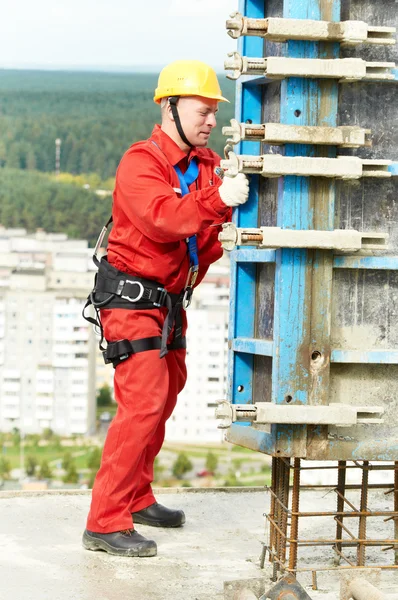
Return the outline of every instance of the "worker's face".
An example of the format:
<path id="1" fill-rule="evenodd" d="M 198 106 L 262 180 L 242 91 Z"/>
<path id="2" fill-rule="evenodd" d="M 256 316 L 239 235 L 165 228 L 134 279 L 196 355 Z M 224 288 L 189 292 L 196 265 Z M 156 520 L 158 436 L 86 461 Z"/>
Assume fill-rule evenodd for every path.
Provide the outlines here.
<path id="1" fill-rule="evenodd" d="M 204 147 L 207 145 L 211 131 L 216 125 L 216 115 L 218 111 L 218 101 L 197 96 L 191 97 L 181 97 L 177 105 L 182 127 L 186 136 L 193 146 L 200 147 Z"/>

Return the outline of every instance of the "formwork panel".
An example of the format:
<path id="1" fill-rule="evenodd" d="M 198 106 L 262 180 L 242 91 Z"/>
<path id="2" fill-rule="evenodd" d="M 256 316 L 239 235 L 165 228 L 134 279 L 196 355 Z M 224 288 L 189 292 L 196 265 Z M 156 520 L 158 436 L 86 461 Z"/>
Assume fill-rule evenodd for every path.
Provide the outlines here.
<path id="1" fill-rule="evenodd" d="M 258 402 L 271 402 L 272 394 L 272 358 L 265 356 L 255 356 L 254 363 L 254 370 L 253 393 Z"/>
<path id="2" fill-rule="evenodd" d="M 320 177 L 300 177 L 287 175 L 278 179 L 251 176 L 251 188 L 255 190 L 255 203 L 250 210 L 239 210 L 238 226 L 310 230 L 352 229 L 390 235 L 386 251 L 361 251 L 351 256 L 339 252 L 283 248 L 275 251 L 275 262 L 240 265 L 253 277 L 255 292 L 251 297 L 254 320 L 252 324 L 253 375 L 242 397 L 246 403 L 267 402 L 323 406 L 333 403 L 385 409 L 384 423 L 367 423 L 350 427 L 261 424 L 233 426 L 227 436 L 230 441 L 278 456 L 298 456 L 323 460 L 333 459 L 392 460 L 397 456 L 398 414 L 393 397 L 398 395 L 398 225 L 398 178 L 380 179 L 365 178 L 352 182 L 328 180 Z M 395 82 L 339 82 L 335 80 L 292 78 L 271 82 L 255 77 L 245 77 L 240 85 L 240 114 L 250 113 L 255 87 L 261 90 L 255 97 L 261 99 L 260 120 L 240 120 L 246 123 L 277 123 L 320 127 L 355 126 L 371 130 L 372 144 L 355 150 L 319 145 L 289 144 L 278 146 L 244 140 L 237 149 L 238 154 L 280 154 L 291 157 L 335 157 L 339 155 L 398 161 L 398 88 Z M 250 7 L 250 17 L 256 16 L 328 20 L 360 20 L 375 26 L 398 27 L 398 13 L 395 0 L 378 3 L 376 12 L 374 0 L 319 0 L 272 0 L 266 2 L 241 3 L 241 12 Z M 326 59 L 354 57 L 369 61 L 398 62 L 398 47 L 361 44 L 349 48 L 336 43 L 296 41 L 277 43 L 261 39 L 263 53 L 259 53 L 259 45 L 241 47 L 244 56 L 279 56 Z M 234 309 L 248 312 L 248 299 L 238 290 Z M 235 365 L 235 386 L 245 378 L 238 361 Z M 271 356 L 256 356 L 256 350 L 265 355 L 272 346 Z M 231 402 L 240 403 L 240 395 L 236 393 Z M 235 361 L 242 360 L 242 354 L 236 353 Z"/>
<path id="3" fill-rule="evenodd" d="M 330 402 L 343 402 L 347 404 L 366 406 L 382 405 L 385 411 L 383 424 L 365 424 L 353 426 L 348 428 L 329 426 L 328 437 L 328 443 L 323 452 L 321 458 L 325 460 L 369 460 L 369 456 L 375 461 L 396 460 L 398 455 L 398 427 L 397 423 L 398 405 L 398 365 L 384 364 L 332 364 L 330 375 Z M 308 458 L 317 459 L 320 455 L 313 455 L 309 452 Z"/>
<path id="4" fill-rule="evenodd" d="M 275 264 L 271 263 L 267 263 L 257 265 L 257 298 L 255 324 L 255 338 L 272 340 L 274 331 L 274 313 L 275 291 Z"/>

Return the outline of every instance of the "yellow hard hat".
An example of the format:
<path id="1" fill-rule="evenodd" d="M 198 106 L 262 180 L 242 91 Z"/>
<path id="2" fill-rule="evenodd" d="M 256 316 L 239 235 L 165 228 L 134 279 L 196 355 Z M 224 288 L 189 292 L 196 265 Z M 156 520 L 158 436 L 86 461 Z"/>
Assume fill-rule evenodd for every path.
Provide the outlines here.
<path id="1" fill-rule="evenodd" d="M 215 71 L 209 66 L 201 61 L 191 60 L 180 60 L 172 63 L 163 68 L 159 76 L 158 82 L 158 86 L 155 91 L 154 101 L 159 104 L 162 98 L 176 96 L 199 96 L 224 102 L 229 102 L 222 94 Z"/>

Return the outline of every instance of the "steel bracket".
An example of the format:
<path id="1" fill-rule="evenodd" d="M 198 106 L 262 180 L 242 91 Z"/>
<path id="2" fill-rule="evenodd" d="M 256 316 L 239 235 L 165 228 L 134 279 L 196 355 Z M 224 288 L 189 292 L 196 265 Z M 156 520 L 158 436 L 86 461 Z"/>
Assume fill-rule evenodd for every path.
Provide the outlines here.
<path id="1" fill-rule="evenodd" d="M 253 404 L 233 404 L 223 399 L 218 404 L 216 411 L 216 418 L 222 421 L 217 427 L 221 429 L 230 427 L 234 422 L 247 421 L 259 424 L 311 425 L 333 425 L 337 427 L 347 427 L 362 424 L 378 424 L 383 423 L 381 416 L 384 412 L 384 408 L 380 406 L 365 407 L 348 405 L 337 403 L 319 406 L 313 406 L 298 404 L 276 404 L 269 402 L 260 402 Z"/>
<path id="2" fill-rule="evenodd" d="M 367 177 L 389 178 L 393 174 L 388 170 L 393 161 L 387 160 L 364 160 L 354 156 L 341 156 L 337 158 L 310 157 L 300 156 L 289 157 L 278 154 L 255 155 L 236 155 L 227 145 L 228 158 L 221 160 L 220 167 L 227 171 L 229 176 L 235 176 L 240 172 L 248 174 L 258 174 L 269 178 L 289 175 L 323 177 L 349 180 Z"/>
<path id="3" fill-rule="evenodd" d="M 257 19 L 245 17 L 240 12 L 233 12 L 225 24 L 229 35 L 234 39 L 244 36 L 258 36 L 276 42 L 285 42 L 289 40 L 335 41 L 345 45 L 354 45 L 363 43 L 385 45 L 395 45 L 395 41 L 396 27 L 388 27 L 370 26 L 364 21 L 353 21 L 333 22 L 302 19 L 293 19 L 275 18 Z"/>
<path id="4" fill-rule="evenodd" d="M 268 144 L 276 145 L 291 144 L 315 144 L 339 146 L 343 148 L 357 148 L 363 146 L 371 146 L 370 135 L 370 130 L 363 129 L 355 126 L 342 126 L 334 128 L 330 127 L 306 126 L 285 125 L 277 123 L 253 124 L 239 123 L 236 119 L 232 119 L 230 126 L 223 127 L 222 131 L 223 135 L 228 136 L 227 144 L 237 144 L 244 140 L 249 141 L 262 141 Z"/>
<path id="5" fill-rule="evenodd" d="M 224 62 L 224 69 L 233 71 L 233 75 L 226 75 L 230 79 L 236 80 L 242 75 L 262 75 L 270 79 L 283 79 L 287 77 L 320 78 L 326 78 L 337 79 L 341 81 L 375 80 L 396 80 L 393 71 L 396 63 L 388 62 L 368 62 L 358 58 L 328 59 L 270 57 L 250 57 L 242 56 L 237 52 L 228 53 L 229 58 Z"/>
<path id="6" fill-rule="evenodd" d="M 387 250 L 388 234 L 376 232 L 359 232 L 355 230 L 336 230 L 332 231 L 314 230 L 298 230 L 284 229 L 277 227 L 243 228 L 237 228 L 234 223 L 224 223 L 219 235 L 219 239 L 223 248 L 228 251 L 234 250 L 236 246 L 256 246 L 260 248 L 295 248 L 333 250 L 348 252 L 363 250 Z"/>
<path id="7" fill-rule="evenodd" d="M 311 600 L 311 598 L 304 589 L 298 582 L 293 575 L 289 574 L 280 580 L 270 589 L 261 596 L 259 600 Z"/>

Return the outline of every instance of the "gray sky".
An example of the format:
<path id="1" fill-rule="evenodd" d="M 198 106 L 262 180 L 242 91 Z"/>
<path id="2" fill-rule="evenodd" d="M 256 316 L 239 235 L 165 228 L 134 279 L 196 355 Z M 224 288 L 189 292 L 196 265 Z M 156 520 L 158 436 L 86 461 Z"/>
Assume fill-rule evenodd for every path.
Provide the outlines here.
<path id="1" fill-rule="evenodd" d="M 231 12 L 238 9 L 238 0 L 21 0 L 13 2 L 9 0 L 0 0 L 1 8 L 0 33 L 0 68 L 82 68 L 87 67 L 108 68 L 127 68 L 137 66 L 161 66 L 177 59 L 201 59 L 221 71 L 226 53 L 235 49 L 236 43 L 226 34 L 225 21 Z"/>

